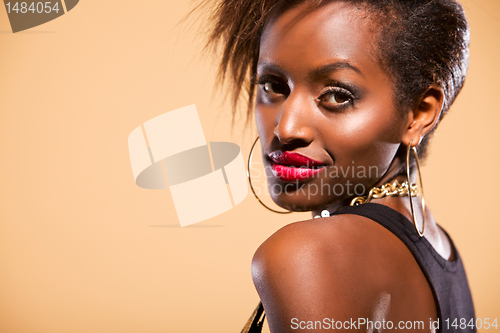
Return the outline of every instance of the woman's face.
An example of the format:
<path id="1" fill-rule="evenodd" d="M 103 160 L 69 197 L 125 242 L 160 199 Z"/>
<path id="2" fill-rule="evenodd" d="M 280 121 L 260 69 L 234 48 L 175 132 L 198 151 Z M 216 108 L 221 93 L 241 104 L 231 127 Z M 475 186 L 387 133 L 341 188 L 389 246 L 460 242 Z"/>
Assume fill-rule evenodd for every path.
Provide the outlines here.
<path id="1" fill-rule="evenodd" d="M 272 198 L 279 206 L 296 211 L 306 211 L 324 208 L 333 203 L 363 194 L 377 183 L 394 161 L 405 127 L 405 121 L 393 104 L 393 90 L 391 80 L 375 60 L 376 30 L 366 12 L 340 2 L 333 2 L 311 11 L 304 4 L 287 11 L 276 19 L 267 24 L 261 40 L 257 74 L 259 84 L 256 101 L 256 120 Z"/>

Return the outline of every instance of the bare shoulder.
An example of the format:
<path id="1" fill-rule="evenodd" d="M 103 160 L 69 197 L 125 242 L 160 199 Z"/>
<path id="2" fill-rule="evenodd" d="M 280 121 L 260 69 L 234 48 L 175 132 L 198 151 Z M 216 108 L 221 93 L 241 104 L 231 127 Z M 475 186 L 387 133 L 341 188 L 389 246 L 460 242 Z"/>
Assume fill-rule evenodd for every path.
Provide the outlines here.
<path id="1" fill-rule="evenodd" d="M 278 267 L 285 268 L 285 264 L 293 266 L 296 272 L 299 268 L 319 265 L 323 267 L 330 267 L 339 269 L 350 269 L 354 267 L 358 270 L 371 269 L 367 264 L 374 261 L 385 260 L 387 255 L 394 256 L 394 249 L 398 247 L 404 247 L 393 234 L 375 222 L 361 216 L 344 214 L 320 219 L 315 219 L 292 223 L 280 229 L 270 237 L 258 248 L 253 259 L 254 272 L 257 278 L 262 269 L 272 270 L 275 264 L 281 263 Z M 343 264 L 349 262 L 348 266 Z"/>
<path id="2" fill-rule="evenodd" d="M 407 249 L 398 238 L 379 224 L 361 216 L 345 214 L 324 218 L 293 223 L 282 228 L 265 241 L 257 250 L 252 261 L 252 274 L 255 285 L 265 307 L 271 329 L 285 332 L 289 330 L 293 318 L 311 320 L 336 317 L 340 320 L 349 320 L 353 318 L 373 318 L 376 312 L 388 314 L 394 306 L 400 307 L 407 303 L 413 309 L 412 300 L 433 306 L 432 293 L 420 269 Z M 407 290 L 413 286 L 420 291 L 408 296 Z M 432 316 L 432 311 L 427 311 L 424 316 Z M 425 296 L 421 292 L 422 288 L 426 290 Z"/>
<path id="3" fill-rule="evenodd" d="M 307 278 L 311 281 L 324 280 L 329 283 L 333 282 L 347 284 L 363 283 L 364 272 L 374 273 L 385 270 L 383 262 L 387 261 L 387 256 L 393 256 L 398 254 L 394 250 L 402 245 L 395 236 L 378 224 L 361 216 L 351 215 L 339 215 L 327 218 L 310 220 L 292 223 L 280 229 L 270 237 L 257 249 L 252 262 L 252 273 L 256 284 L 263 282 L 268 283 L 294 283 L 289 279 L 302 278 Z"/>

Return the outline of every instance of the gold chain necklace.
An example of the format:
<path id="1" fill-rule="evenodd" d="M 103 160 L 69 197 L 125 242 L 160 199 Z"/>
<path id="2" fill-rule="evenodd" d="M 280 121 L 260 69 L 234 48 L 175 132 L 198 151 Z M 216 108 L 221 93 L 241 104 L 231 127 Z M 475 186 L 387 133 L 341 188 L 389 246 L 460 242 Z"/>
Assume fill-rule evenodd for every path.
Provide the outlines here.
<path id="1" fill-rule="evenodd" d="M 377 199 L 382 198 L 388 196 L 390 197 L 395 196 L 409 196 L 409 189 L 408 182 L 406 181 L 400 184 L 396 179 L 393 183 L 387 183 L 379 187 L 373 187 L 369 192 L 368 196 L 362 196 L 354 198 L 351 202 L 349 206 L 354 206 L 370 202 L 373 199 Z M 418 189 L 416 184 L 411 184 L 411 196 L 418 196 Z"/>
<path id="2" fill-rule="evenodd" d="M 400 182 L 396 180 L 391 183 L 387 183 L 379 187 L 373 187 L 367 196 L 360 196 L 355 198 L 351 201 L 350 206 L 355 206 L 363 204 L 368 203 L 373 199 L 379 199 L 388 196 L 388 197 L 399 196 L 409 196 L 409 189 L 408 182 L 398 183 Z M 416 184 L 411 184 L 411 196 L 418 196 L 418 188 Z M 321 215 L 316 215 L 314 218 L 328 217 L 332 214 L 326 209 L 321 212 Z"/>

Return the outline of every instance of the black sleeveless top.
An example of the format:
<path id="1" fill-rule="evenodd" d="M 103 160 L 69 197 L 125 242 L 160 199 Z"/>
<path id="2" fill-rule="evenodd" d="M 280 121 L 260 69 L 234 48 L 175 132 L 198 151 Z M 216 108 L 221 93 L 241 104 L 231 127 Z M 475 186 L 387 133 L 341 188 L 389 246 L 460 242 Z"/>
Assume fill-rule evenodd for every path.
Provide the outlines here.
<path id="1" fill-rule="evenodd" d="M 370 219 L 381 225 L 395 235 L 404 243 L 418 263 L 428 282 L 434 295 L 439 323 L 439 332 L 476 332 L 475 323 L 475 314 L 471 295 L 462 261 L 450 237 L 445 233 L 450 240 L 451 247 L 454 254 L 454 260 L 448 261 L 439 255 L 425 237 L 420 237 L 415 229 L 413 223 L 400 213 L 384 205 L 371 203 L 361 205 L 344 207 L 331 215 L 348 214 L 359 215 Z"/>

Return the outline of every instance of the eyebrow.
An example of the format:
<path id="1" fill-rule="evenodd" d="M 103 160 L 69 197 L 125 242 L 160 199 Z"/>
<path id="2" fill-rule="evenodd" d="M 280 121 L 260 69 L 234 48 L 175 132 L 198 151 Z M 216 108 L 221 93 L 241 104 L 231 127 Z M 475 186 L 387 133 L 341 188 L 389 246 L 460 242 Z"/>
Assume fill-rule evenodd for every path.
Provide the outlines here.
<path id="1" fill-rule="evenodd" d="M 354 71 L 363 77 L 364 77 L 363 73 L 356 67 L 345 61 L 335 62 L 330 64 L 324 65 L 314 69 L 308 73 L 307 77 L 309 80 L 313 80 L 327 76 L 333 72 L 342 69 L 349 69 Z M 283 76 L 286 76 L 286 72 L 279 66 L 273 63 L 267 62 L 263 62 L 258 65 L 258 69 L 272 71 L 277 73 Z"/>
<path id="2" fill-rule="evenodd" d="M 321 78 L 327 76 L 333 72 L 342 69 L 348 69 L 352 70 L 356 72 L 363 77 L 364 77 L 363 73 L 356 67 L 347 62 L 343 61 L 338 61 L 340 62 L 336 62 L 322 66 L 319 67 L 313 70 L 307 75 L 309 80 L 313 80 L 319 78 Z"/>
<path id="3" fill-rule="evenodd" d="M 258 70 L 265 70 L 278 73 L 279 74 L 283 76 L 286 76 L 286 72 L 279 66 L 273 63 L 267 62 L 263 62 L 258 65 Z"/>

